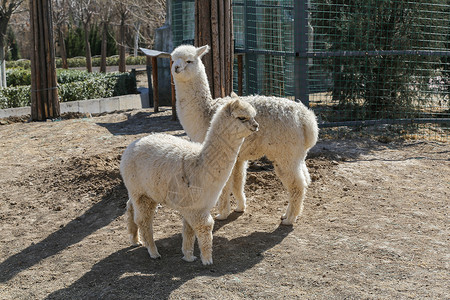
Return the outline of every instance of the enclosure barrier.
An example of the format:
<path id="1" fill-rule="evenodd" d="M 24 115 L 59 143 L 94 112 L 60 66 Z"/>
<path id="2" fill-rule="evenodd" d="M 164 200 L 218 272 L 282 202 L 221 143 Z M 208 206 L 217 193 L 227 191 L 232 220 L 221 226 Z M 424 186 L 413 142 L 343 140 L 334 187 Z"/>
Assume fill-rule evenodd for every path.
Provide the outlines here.
<path id="1" fill-rule="evenodd" d="M 344 1 L 332 0 L 233 0 L 233 8 L 235 53 L 239 55 L 235 62 L 234 89 L 245 95 L 254 94 L 273 95 L 300 100 L 315 110 L 322 127 L 349 126 L 365 126 L 377 124 L 401 124 L 417 130 L 429 125 L 436 132 L 448 138 L 450 130 L 450 4 L 439 0 L 404 1 L 366 0 Z M 194 39 L 194 0 L 173 0 L 172 11 L 174 46 L 184 43 L 192 43 Z M 242 72 L 242 84 L 238 80 L 237 72 Z"/>

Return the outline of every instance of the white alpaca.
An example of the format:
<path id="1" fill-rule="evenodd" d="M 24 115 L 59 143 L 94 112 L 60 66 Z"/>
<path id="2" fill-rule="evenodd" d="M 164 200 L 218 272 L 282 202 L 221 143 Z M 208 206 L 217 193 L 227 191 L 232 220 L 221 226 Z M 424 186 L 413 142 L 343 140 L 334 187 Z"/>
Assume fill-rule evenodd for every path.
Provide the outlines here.
<path id="1" fill-rule="evenodd" d="M 215 206 L 222 190 L 231 173 L 241 146 L 245 137 L 258 130 L 258 125 L 254 119 L 256 113 L 253 107 L 244 101 L 235 100 L 220 107 L 212 120 L 203 144 L 192 142 L 166 134 L 152 134 L 136 141 L 129 145 L 123 154 L 120 166 L 120 171 L 129 195 L 129 200 L 127 204 L 128 230 L 131 239 L 134 244 L 139 243 L 139 234 L 143 245 L 147 248 L 152 259 L 160 257 L 153 238 L 153 218 L 158 203 L 162 203 L 180 212 L 183 217 L 183 238 L 182 251 L 184 255 L 183 259 L 190 262 L 197 258 L 193 255 L 195 238 L 197 236 L 203 264 L 212 264 L 212 232 L 214 221 L 210 214 L 211 207 Z"/>
<path id="2" fill-rule="evenodd" d="M 219 212 L 218 219 L 226 219 L 230 213 L 230 201 L 229 197 L 232 192 L 237 201 L 236 211 L 243 212 L 246 207 L 246 201 L 244 193 L 244 185 L 246 177 L 247 160 L 256 159 L 265 156 L 273 162 L 276 173 L 289 193 L 289 204 L 286 212 L 283 216 L 282 224 L 289 225 L 293 224 L 303 208 L 303 200 L 307 185 L 311 182 L 305 161 L 307 153 L 316 143 L 318 138 L 318 127 L 316 118 L 314 113 L 301 103 L 297 103 L 288 99 L 256 95 L 239 98 L 251 104 L 257 111 L 257 121 L 260 125 L 259 132 L 246 139 L 242 146 L 232 174 L 224 189 L 219 201 Z M 188 136 L 194 141 L 201 142 L 205 139 L 208 126 L 215 111 L 220 104 L 230 101 L 230 97 L 212 100 L 204 65 L 201 61 L 202 56 L 209 51 L 209 45 L 198 48 L 188 45 L 182 45 L 175 49 L 171 54 L 173 62 L 172 70 L 176 91 L 176 106 L 179 119 Z"/>

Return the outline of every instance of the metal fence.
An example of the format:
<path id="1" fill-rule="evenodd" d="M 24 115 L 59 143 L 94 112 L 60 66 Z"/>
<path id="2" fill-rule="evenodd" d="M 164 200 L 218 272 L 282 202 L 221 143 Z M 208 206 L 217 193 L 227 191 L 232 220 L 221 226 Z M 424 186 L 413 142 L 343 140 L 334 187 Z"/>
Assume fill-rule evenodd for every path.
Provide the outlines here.
<path id="1" fill-rule="evenodd" d="M 300 0 L 233 0 L 235 53 L 244 53 L 244 94 L 266 94 L 299 99 L 314 109 L 319 117 L 322 127 L 377 124 L 409 124 L 418 129 L 424 124 L 430 124 L 437 131 L 448 137 L 450 122 L 450 3 L 440 0 Z M 194 1 L 173 0 L 173 20 L 174 46 L 194 40 Z"/>

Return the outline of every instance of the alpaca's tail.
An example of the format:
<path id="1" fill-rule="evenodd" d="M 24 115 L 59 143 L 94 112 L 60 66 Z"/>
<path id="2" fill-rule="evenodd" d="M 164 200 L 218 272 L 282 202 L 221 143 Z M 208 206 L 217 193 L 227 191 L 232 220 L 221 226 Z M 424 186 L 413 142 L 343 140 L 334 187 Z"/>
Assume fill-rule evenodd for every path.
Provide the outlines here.
<path id="1" fill-rule="evenodd" d="M 312 148 L 317 142 L 318 138 L 319 130 L 316 116 L 312 110 L 306 108 L 303 120 L 303 126 L 304 136 L 305 148 L 308 150 Z"/>

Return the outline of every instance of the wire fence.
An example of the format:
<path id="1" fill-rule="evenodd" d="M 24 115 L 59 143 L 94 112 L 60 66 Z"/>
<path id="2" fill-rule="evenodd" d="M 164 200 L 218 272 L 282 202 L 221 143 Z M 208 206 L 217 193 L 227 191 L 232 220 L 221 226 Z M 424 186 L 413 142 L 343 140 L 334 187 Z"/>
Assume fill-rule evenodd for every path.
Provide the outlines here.
<path id="1" fill-rule="evenodd" d="M 243 93 L 249 94 L 273 95 L 299 99 L 314 109 L 319 118 L 322 127 L 353 126 L 380 124 L 395 124 L 408 127 L 408 131 L 429 135 L 442 136 L 447 140 L 450 132 L 450 3 L 440 0 L 301 0 L 233 0 L 233 7 L 235 52 L 244 54 Z M 194 1 L 173 0 L 174 45 L 194 42 Z M 237 64 L 234 70 L 235 90 L 237 90 Z"/>

